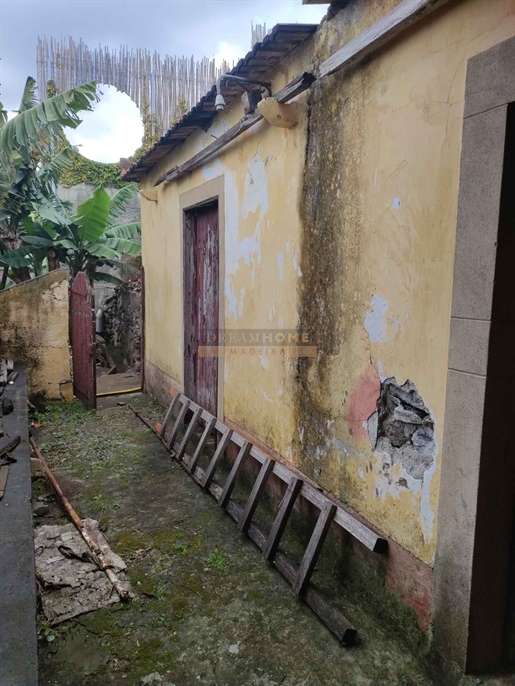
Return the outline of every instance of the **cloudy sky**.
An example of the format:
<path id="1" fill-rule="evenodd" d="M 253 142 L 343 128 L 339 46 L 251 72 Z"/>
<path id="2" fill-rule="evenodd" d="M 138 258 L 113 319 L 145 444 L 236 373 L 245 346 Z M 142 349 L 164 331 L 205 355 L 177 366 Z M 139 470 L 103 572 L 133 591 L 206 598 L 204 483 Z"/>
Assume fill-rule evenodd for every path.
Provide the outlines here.
<path id="1" fill-rule="evenodd" d="M 268 28 L 283 22 L 318 23 L 325 13 L 326 5 L 303 6 L 300 0 L 0 0 L 0 99 L 8 110 L 17 107 L 26 77 L 37 75 L 36 50 L 38 36 L 82 38 L 90 47 L 105 45 L 115 49 L 123 43 L 131 48 L 144 48 L 164 54 L 203 57 L 224 57 L 232 61 L 245 55 L 250 48 L 251 23 L 266 23 Z M 87 156 L 103 161 L 116 161 L 122 156 L 129 156 L 140 143 L 142 131 L 138 111 L 128 97 L 108 87 L 96 109 L 70 138 Z"/>

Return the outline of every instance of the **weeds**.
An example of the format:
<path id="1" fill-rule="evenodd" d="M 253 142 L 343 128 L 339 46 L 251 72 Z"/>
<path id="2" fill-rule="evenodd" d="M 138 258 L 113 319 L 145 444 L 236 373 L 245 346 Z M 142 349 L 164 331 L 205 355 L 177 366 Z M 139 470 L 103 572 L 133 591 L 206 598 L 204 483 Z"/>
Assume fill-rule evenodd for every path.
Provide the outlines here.
<path id="1" fill-rule="evenodd" d="M 43 623 L 38 629 L 38 637 L 40 640 L 44 640 L 49 643 L 55 641 L 58 636 L 57 632 L 48 625 Z"/>
<path id="2" fill-rule="evenodd" d="M 221 571 L 225 571 L 227 564 L 227 560 L 225 556 L 219 553 L 216 549 L 205 561 L 208 566 L 212 568 L 217 569 Z"/>

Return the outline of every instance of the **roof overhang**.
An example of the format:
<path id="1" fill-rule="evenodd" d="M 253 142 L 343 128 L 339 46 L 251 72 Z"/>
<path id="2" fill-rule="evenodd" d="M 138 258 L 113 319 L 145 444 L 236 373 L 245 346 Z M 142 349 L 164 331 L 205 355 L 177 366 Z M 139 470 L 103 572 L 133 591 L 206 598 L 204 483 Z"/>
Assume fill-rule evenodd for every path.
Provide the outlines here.
<path id="1" fill-rule="evenodd" d="M 316 32 L 318 24 L 277 24 L 261 43 L 256 43 L 253 49 L 228 73 L 258 80 L 267 80 L 272 69 L 309 37 Z M 208 129 L 217 113 L 215 108 L 216 86 L 214 85 L 186 115 L 162 136 L 152 148 L 135 164 L 128 170 L 122 179 L 130 181 L 138 181 L 156 165 L 160 159 L 167 155 L 177 147 L 190 135 L 199 128 Z M 240 91 L 223 87 L 222 92 L 228 105 L 241 95 Z"/>

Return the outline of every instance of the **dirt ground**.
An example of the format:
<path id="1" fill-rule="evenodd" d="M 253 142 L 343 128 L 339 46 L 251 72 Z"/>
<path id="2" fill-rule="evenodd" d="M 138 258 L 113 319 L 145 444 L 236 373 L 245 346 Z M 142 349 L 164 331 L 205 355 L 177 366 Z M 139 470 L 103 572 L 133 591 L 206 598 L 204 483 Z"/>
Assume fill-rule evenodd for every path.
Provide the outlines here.
<path id="1" fill-rule="evenodd" d="M 37 417 L 42 426 L 32 433 L 79 515 L 98 519 L 114 550 L 125 559 L 136 599 L 91 613 L 51 628 L 39 621 L 40 686 L 97 686 L 157 683 L 179 686 L 381 686 L 388 683 L 410 686 L 457 683 L 450 675 L 436 677 L 423 651 L 403 642 L 398 632 L 342 590 L 341 602 L 349 619 L 359 628 L 360 641 L 354 648 L 342 647 L 273 567 L 264 563 L 256 546 L 238 532 L 231 518 L 174 462 L 156 438 L 126 407 L 119 407 L 113 398 L 103 400 L 103 409 L 88 412 L 79 404 L 52 403 Z M 35 520 L 37 524 L 57 523 L 66 519 L 47 482 L 39 480 L 34 485 L 35 497 L 50 504 L 50 513 Z M 164 411 L 144 395 L 123 396 L 155 422 L 161 419 Z M 462 686 L 487 682 L 466 679 Z"/>

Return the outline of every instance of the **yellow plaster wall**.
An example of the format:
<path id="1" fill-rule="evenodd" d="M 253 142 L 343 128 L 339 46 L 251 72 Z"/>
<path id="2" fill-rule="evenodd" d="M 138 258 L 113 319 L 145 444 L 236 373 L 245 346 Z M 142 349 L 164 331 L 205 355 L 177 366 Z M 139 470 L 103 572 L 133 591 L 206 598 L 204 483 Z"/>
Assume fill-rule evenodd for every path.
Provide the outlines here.
<path id="1" fill-rule="evenodd" d="M 68 272 L 64 270 L 56 270 L 42 276 L 12 287 L 0 292 L 0 353 L 2 357 L 8 357 L 27 362 L 29 394 L 41 394 L 48 398 L 61 398 L 72 399 L 72 385 L 66 384 L 61 386 L 63 396 L 61 396 L 59 386 L 60 382 L 71 379 L 68 339 L 69 315 L 68 282 Z"/>
<path id="2" fill-rule="evenodd" d="M 515 0 L 462 0 L 434 13 L 349 73 L 342 72 L 317 83 L 309 96 L 300 96 L 300 125 L 286 132 L 262 123 L 236 140 L 213 162 L 182 180 L 158 187 L 158 203 L 142 201 L 143 259 L 146 272 L 146 354 L 149 361 L 182 383 L 182 227 L 180 194 L 223 175 L 225 194 L 225 224 L 222 269 L 223 324 L 228 328 L 296 328 L 300 320 L 319 340 L 318 359 L 300 363 L 270 358 L 228 358 L 223 371 L 223 414 L 287 458 L 426 563 L 433 561 L 444 410 L 466 59 L 515 34 Z M 397 462 L 385 471 L 382 456 L 373 453 L 365 424 L 375 407 L 381 379 L 393 376 L 401 383 L 410 378 L 434 417 L 438 455 L 422 480 L 409 477 Z M 274 90 L 330 54 L 396 4 L 394 0 L 376 3 L 357 0 L 322 26 L 316 37 L 287 60 L 274 78 Z M 241 107 L 235 106 L 218 118 L 208 132 L 192 135 L 180 149 L 157 165 L 141 185 L 148 188 L 163 171 L 184 161 L 240 118 Z"/>
<path id="3" fill-rule="evenodd" d="M 222 329 L 260 329 L 297 328 L 297 284 L 300 272 L 299 261 L 300 220 L 297 209 L 301 184 L 305 140 L 306 98 L 304 94 L 298 97 L 300 122 L 298 126 L 289 130 L 274 128 L 262 121 L 222 152 L 217 159 L 177 182 L 158 186 L 158 203 L 142 200 L 142 250 L 146 289 L 146 359 L 183 385 L 182 259 L 182 228 L 181 195 L 217 178 L 223 179 L 225 213 L 220 223 L 224 228 L 220 241 L 221 300 L 223 304 Z M 223 415 L 251 431 L 269 445 L 285 446 L 285 455 L 290 456 L 295 424 L 293 402 L 279 403 L 289 373 L 281 360 L 257 355 L 227 359 L 220 369 L 223 380 Z M 192 135 L 173 157 L 168 156 L 154 168 L 142 188 L 152 188 L 153 181 L 169 168 L 188 159 L 241 118 L 243 112 L 239 101 L 216 119 L 208 132 Z M 279 69 L 274 76 L 274 91 L 278 90 L 301 72 L 302 48 L 296 57 Z"/>

